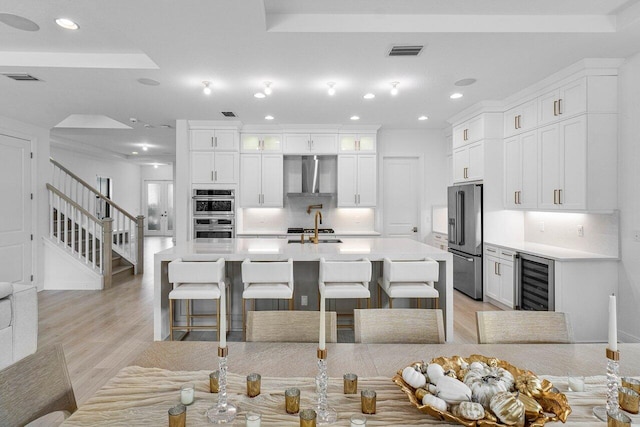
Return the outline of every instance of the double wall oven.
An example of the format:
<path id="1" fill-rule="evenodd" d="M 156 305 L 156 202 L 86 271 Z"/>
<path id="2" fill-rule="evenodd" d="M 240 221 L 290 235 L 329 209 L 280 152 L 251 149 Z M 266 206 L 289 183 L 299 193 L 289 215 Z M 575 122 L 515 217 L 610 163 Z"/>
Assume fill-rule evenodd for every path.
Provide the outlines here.
<path id="1" fill-rule="evenodd" d="M 223 189 L 194 189 L 192 198 L 193 204 L 194 238 L 231 238 L 235 237 L 235 190 L 231 189 L 227 190 Z"/>

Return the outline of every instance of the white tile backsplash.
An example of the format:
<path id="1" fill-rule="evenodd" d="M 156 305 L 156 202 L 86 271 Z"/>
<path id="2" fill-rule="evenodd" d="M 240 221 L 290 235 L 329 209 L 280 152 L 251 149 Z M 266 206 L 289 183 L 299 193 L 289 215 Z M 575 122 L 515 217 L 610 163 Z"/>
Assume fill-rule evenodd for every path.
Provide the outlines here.
<path id="1" fill-rule="evenodd" d="M 525 241 L 596 253 L 619 256 L 619 216 L 617 212 L 609 214 L 566 213 L 546 212 L 526 212 L 524 216 L 524 233 Z M 584 236 L 580 237 L 577 230 L 580 224 L 584 229 Z M 544 223 L 544 231 L 541 231 L 541 223 Z"/>

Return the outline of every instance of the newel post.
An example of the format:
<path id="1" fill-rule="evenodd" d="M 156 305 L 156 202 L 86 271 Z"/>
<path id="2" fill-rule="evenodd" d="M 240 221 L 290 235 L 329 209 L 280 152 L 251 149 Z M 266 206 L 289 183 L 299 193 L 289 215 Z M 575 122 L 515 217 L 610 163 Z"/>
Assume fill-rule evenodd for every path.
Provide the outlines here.
<path id="1" fill-rule="evenodd" d="M 136 218 L 136 239 L 137 237 L 136 246 L 137 251 L 136 262 L 136 274 L 143 274 L 144 272 L 144 216 L 139 214 Z"/>
<path id="2" fill-rule="evenodd" d="M 102 220 L 103 235 L 102 238 L 102 249 L 103 281 L 103 289 L 107 289 L 111 287 L 112 283 L 112 248 L 113 238 L 112 227 L 113 219 L 108 217 Z"/>

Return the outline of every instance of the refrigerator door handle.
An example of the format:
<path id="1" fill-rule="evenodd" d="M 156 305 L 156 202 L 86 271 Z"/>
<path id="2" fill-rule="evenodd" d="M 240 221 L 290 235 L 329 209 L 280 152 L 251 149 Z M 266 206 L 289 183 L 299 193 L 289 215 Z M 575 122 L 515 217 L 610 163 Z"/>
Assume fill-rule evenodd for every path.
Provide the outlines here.
<path id="1" fill-rule="evenodd" d="M 456 194 L 456 220 L 457 224 L 456 231 L 456 244 L 463 246 L 464 244 L 464 192 L 459 190 Z"/>
<path id="2" fill-rule="evenodd" d="M 448 242 L 452 244 L 456 244 L 456 238 L 455 240 L 456 232 L 456 227 L 455 218 L 449 218 L 448 221 L 448 228 L 449 226 L 448 235 Z"/>
<path id="3" fill-rule="evenodd" d="M 459 255 L 453 252 L 450 252 L 453 256 L 461 258 L 469 262 L 473 262 L 474 260 L 475 259 L 471 258 L 465 256 Z"/>

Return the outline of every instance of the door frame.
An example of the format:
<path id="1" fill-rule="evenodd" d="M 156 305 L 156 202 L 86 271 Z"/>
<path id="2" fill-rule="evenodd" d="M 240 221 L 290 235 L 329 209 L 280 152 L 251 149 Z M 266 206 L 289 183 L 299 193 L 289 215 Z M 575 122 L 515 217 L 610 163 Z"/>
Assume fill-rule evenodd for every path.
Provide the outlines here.
<path id="1" fill-rule="evenodd" d="M 424 192 L 425 188 L 424 181 L 424 156 L 422 153 L 408 152 L 406 153 L 397 153 L 378 156 L 379 161 L 378 168 L 379 172 L 378 177 L 378 213 L 376 216 L 376 229 L 382 231 L 382 235 L 386 237 L 386 231 L 384 228 L 384 208 L 385 204 L 384 183 L 384 163 L 385 159 L 397 159 L 406 158 L 417 159 L 418 169 L 418 184 L 417 188 L 418 194 L 418 209 L 419 225 L 417 241 L 424 242 L 431 231 L 426 231 L 425 209 L 424 205 L 425 199 Z"/>
<path id="2" fill-rule="evenodd" d="M 145 214 L 145 226 L 144 230 L 145 236 L 150 236 L 173 237 L 175 234 L 175 180 L 149 179 L 143 179 L 143 211 Z M 146 214 L 148 211 L 148 183 L 173 184 L 174 188 L 173 192 L 174 192 L 174 230 L 165 230 L 165 234 L 161 230 L 158 234 L 154 233 L 150 233 L 147 228 L 148 226 L 148 217 Z M 165 202 L 169 204 L 169 198 L 167 193 Z"/>

